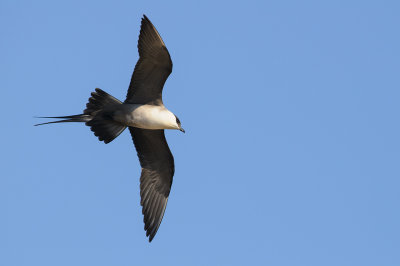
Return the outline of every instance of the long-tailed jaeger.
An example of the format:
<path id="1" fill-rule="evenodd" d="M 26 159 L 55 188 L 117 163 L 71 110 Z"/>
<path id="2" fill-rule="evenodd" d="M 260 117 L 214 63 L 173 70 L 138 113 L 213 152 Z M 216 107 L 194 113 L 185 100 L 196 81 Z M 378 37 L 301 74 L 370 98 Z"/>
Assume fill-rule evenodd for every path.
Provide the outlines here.
<path id="1" fill-rule="evenodd" d="M 150 243 L 156 234 L 161 223 L 166 207 L 172 183 L 174 172 L 174 159 L 166 140 L 163 129 L 175 129 L 185 132 L 178 117 L 165 107 L 162 100 L 162 92 L 164 84 L 172 71 L 172 62 L 168 51 L 161 37 L 149 19 L 143 15 L 138 43 L 139 60 L 135 66 L 125 101 L 120 101 L 99 88 L 92 92 L 83 114 L 57 117 L 41 117 L 45 118 L 57 118 L 61 120 L 38 124 L 37 125 L 66 122 L 85 122 L 99 139 L 107 144 L 112 141 L 128 127 L 132 137 L 142 169 L 140 180 L 140 191 L 142 211 L 144 218 L 145 230 Z"/>

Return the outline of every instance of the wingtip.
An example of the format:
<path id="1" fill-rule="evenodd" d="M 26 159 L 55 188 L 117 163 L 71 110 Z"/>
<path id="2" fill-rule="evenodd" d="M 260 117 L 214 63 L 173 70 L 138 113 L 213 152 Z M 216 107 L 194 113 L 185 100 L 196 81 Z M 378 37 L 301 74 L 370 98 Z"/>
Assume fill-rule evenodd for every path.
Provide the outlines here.
<path id="1" fill-rule="evenodd" d="M 149 18 L 144 14 L 143 13 L 142 22 L 150 22 Z"/>

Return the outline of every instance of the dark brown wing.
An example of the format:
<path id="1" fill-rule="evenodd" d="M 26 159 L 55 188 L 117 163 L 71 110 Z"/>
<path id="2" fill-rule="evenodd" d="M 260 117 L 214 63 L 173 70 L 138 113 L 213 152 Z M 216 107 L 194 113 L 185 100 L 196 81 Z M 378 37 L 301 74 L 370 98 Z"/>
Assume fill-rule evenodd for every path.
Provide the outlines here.
<path id="1" fill-rule="evenodd" d="M 136 103 L 143 104 L 148 103 L 162 105 L 162 90 L 165 82 L 172 71 L 172 62 L 168 51 L 162 39 L 156 29 L 147 17 L 145 15 L 142 19 L 141 28 L 138 43 L 139 59 L 136 65 L 133 73 L 125 102 L 128 103 Z"/>
<path id="2" fill-rule="evenodd" d="M 137 152 L 142 170 L 140 181 L 140 190 L 142 210 L 144 217 L 146 236 L 149 236 L 150 243 L 155 235 L 161 223 L 167 203 L 172 183 L 174 172 L 174 159 L 171 153 L 164 135 L 164 130 L 151 130 L 129 127 Z"/>

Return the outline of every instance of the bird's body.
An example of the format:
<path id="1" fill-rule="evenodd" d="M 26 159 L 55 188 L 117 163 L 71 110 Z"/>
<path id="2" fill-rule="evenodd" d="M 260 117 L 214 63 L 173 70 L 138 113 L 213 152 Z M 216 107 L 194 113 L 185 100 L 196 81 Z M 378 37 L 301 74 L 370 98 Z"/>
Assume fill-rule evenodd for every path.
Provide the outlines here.
<path id="1" fill-rule="evenodd" d="M 119 106 L 114 115 L 114 120 L 119 122 L 127 126 L 145 129 L 178 129 L 175 115 L 167 109 L 166 109 L 164 105 L 158 106 L 159 105 L 141 104 L 123 104 Z"/>
<path id="2" fill-rule="evenodd" d="M 151 242 L 161 223 L 167 203 L 175 170 L 174 159 L 165 138 L 164 129 L 176 129 L 184 132 L 178 118 L 164 106 L 162 99 L 162 91 L 165 82 L 172 71 L 172 62 L 168 51 L 158 32 L 148 18 L 144 15 L 142 21 L 138 44 L 139 58 L 134 70 L 129 87 L 126 100 L 122 102 L 97 87 L 92 94 L 82 114 L 69 116 L 53 117 L 47 117 L 64 119 L 37 125 L 67 122 L 84 122 L 102 142 L 107 143 L 112 141 L 128 127 L 135 145 L 142 170 L 140 178 L 140 190 L 142 210 L 144 217 L 146 234 Z"/>

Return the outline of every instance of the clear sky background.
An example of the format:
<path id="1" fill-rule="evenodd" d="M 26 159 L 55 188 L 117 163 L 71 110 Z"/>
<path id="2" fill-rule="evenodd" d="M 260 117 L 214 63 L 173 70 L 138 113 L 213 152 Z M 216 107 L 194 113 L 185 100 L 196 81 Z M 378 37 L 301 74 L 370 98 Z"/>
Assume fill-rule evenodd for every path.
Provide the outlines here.
<path id="1" fill-rule="evenodd" d="M 309 266 L 400 265 L 400 127 L 399 123 L 400 107 L 400 1 L 130 1 L 2 1 L 0 5 L 1 170 L 0 187 L 0 265 L 55 266 L 70 265 L 302 265 Z M 140 166 L 128 130 L 108 145 L 99 142 L 84 124 L 62 124 L 37 127 L 32 125 L 42 121 L 33 116 L 81 114 L 91 92 L 98 86 L 123 101 L 138 54 L 136 48 L 142 14 L 146 14 L 156 26 L 169 49 L 174 65 L 173 71 L 164 88 L 164 103 L 179 117 L 186 132 L 170 131 L 166 136 L 175 158 L 176 172 L 164 220 L 153 242 L 149 244 L 145 235 L 139 195 Z"/>

